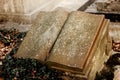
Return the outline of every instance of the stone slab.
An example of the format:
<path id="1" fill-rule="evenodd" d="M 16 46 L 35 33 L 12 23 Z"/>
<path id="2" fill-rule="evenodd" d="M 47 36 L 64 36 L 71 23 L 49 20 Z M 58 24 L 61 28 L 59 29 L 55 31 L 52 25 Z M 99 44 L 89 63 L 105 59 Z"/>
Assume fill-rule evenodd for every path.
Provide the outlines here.
<path id="1" fill-rule="evenodd" d="M 68 70 L 68 69 L 74 72 L 76 71 L 80 73 L 80 72 L 83 73 L 84 68 L 86 68 L 90 62 L 94 54 L 96 48 L 93 46 L 98 46 L 93 44 L 98 44 L 96 43 L 100 41 L 98 41 L 96 42 L 97 37 L 101 28 L 102 24 L 104 20 L 104 16 L 102 15 L 95 15 L 82 12 L 78 11 L 71 13 L 62 30 L 62 31 L 55 44 L 48 59 L 47 60 L 50 65 L 57 66 L 57 67 L 59 66 L 63 68 L 64 66 L 64 70 Z M 62 66 L 59 65 L 61 64 Z M 93 49 L 94 47 L 94 51 Z"/>
<path id="2" fill-rule="evenodd" d="M 49 52 L 51 49 L 53 45 L 56 40 L 56 39 L 60 32 L 67 18 L 68 14 L 69 13 L 63 10 L 60 9 L 52 12 L 43 12 L 38 15 L 36 20 L 34 22 L 30 30 L 27 34 L 18 51 L 17 54 L 13 55 L 16 57 L 31 58 L 33 58 L 43 61 L 46 59 L 49 54 Z"/>

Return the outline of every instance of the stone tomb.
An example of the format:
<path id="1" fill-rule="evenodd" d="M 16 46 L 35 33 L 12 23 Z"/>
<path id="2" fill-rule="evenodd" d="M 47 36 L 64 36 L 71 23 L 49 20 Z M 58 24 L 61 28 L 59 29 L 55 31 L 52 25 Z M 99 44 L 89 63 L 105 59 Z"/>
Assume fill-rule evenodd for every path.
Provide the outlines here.
<path id="1" fill-rule="evenodd" d="M 22 43 L 17 53 L 18 54 L 13 55 L 16 57 L 31 58 L 37 59 L 43 61 L 49 66 L 52 68 L 53 68 L 67 72 L 69 72 L 72 74 L 77 74 L 77 77 L 81 78 L 79 79 L 82 80 L 94 80 L 95 75 L 97 71 L 99 71 L 101 67 L 106 60 L 109 56 L 111 51 L 111 40 L 108 33 L 109 21 L 110 20 L 105 19 L 103 15 L 96 15 L 83 12 L 79 11 L 75 11 L 68 14 L 68 13 L 62 10 L 57 10 L 59 11 L 55 11 L 46 13 L 40 13 L 39 17 L 38 15 L 38 20 L 36 20 Z"/>

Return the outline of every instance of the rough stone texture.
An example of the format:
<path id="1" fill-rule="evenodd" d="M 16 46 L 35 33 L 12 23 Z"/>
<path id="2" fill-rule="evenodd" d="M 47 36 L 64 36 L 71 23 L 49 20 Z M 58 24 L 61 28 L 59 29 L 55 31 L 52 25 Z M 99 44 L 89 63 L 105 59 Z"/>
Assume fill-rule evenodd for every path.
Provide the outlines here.
<path id="1" fill-rule="evenodd" d="M 100 38 L 102 38 L 99 35 L 99 31 L 101 27 L 102 22 L 104 17 L 99 15 L 95 15 L 82 12 L 76 11 L 77 12 L 72 12 L 69 17 L 64 27 L 53 48 L 51 51 L 51 54 L 47 60 L 48 61 L 58 63 L 62 65 L 69 66 L 67 67 L 73 68 L 74 71 L 72 72 L 76 71 L 77 69 L 77 72 L 83 71 L 84 74 L 84 69 L 86 70 L 89 65 L 89 64 L 91 60 L 94 55 L 96 49 Z M 78 70 L 79 67 L 79 71 Z M 76 67 L 76 70 L 75 69 Z"/>
<path id="2" fill-rule="evenodd" d="M 63 10 L 60 9 L 52 12 L 45 13 L 47 12 L 40 13 L 37 17 L 37 18 L 33 24 L 30 30 L 25 38 L 25 39 L 22 43 L 22 44 L 19 49 L 17 53 L 16 55 L 15 53 L 15 57 L 33 58 L 44 61 L 48 55 L 50 50 L 52 47 L 58 35 L 61 30 L 61 29 L 65 22 L 67 18 L 68 14 L 69 13 Z"/>

